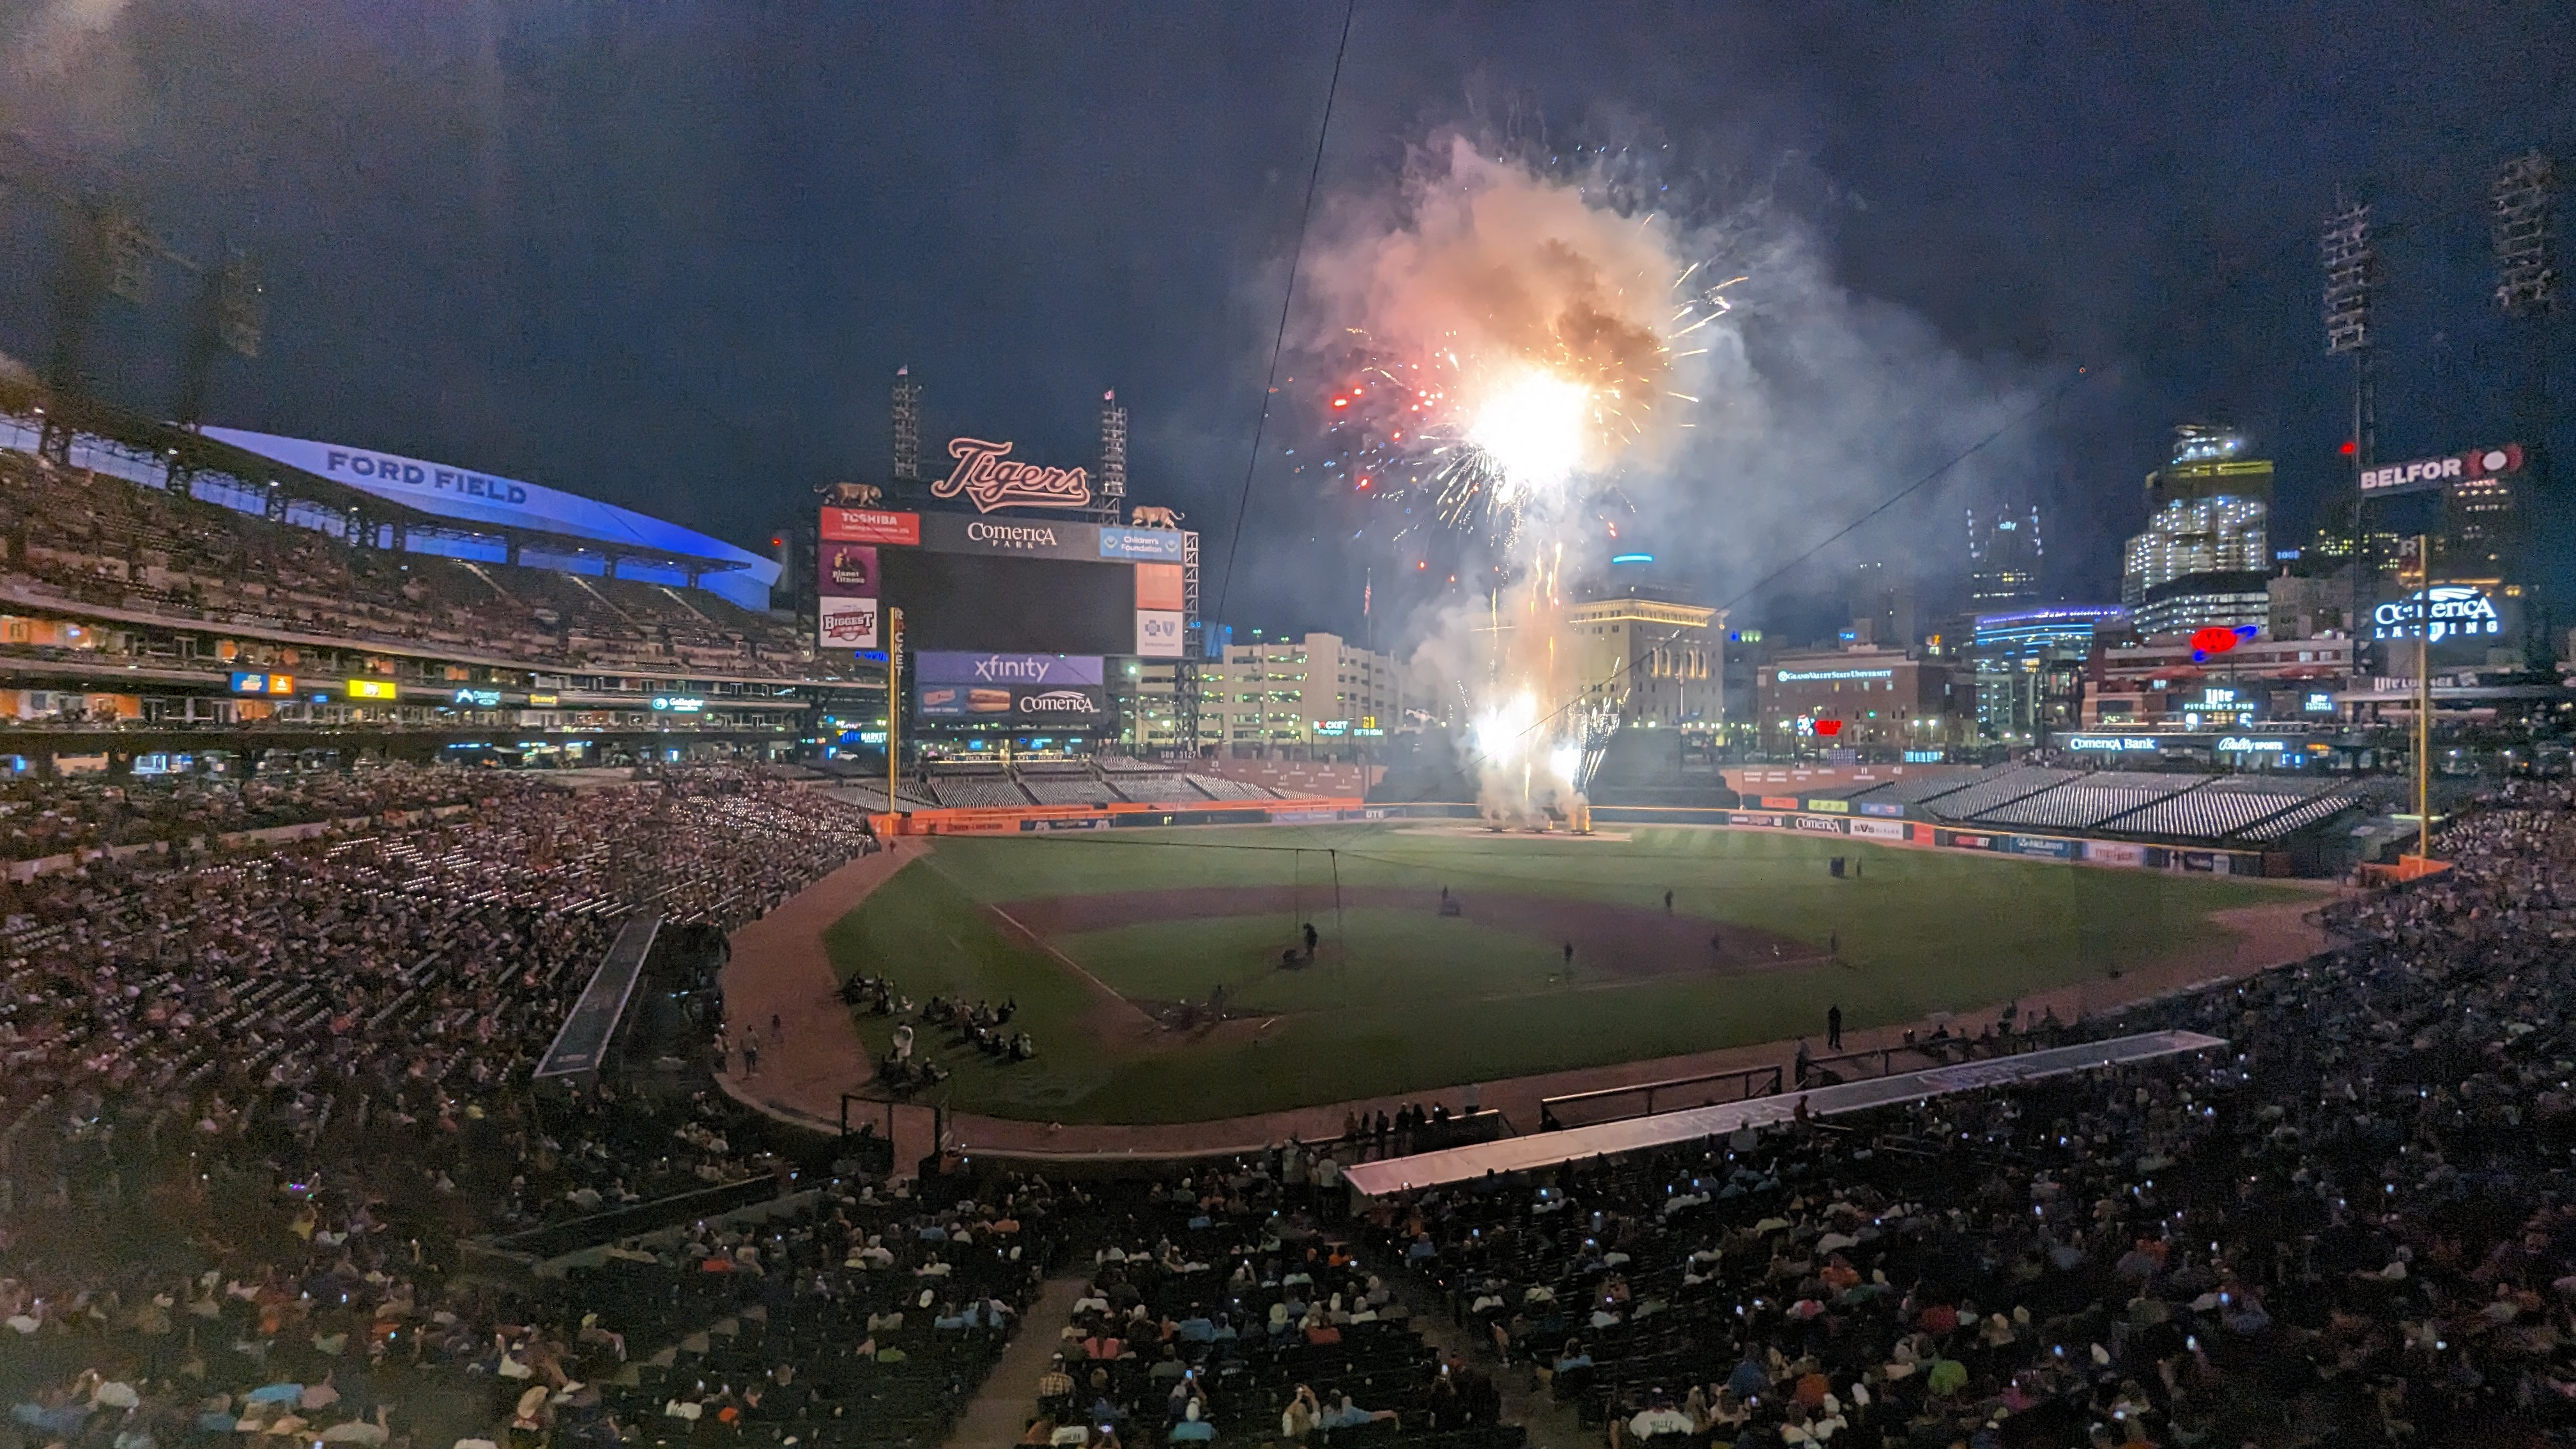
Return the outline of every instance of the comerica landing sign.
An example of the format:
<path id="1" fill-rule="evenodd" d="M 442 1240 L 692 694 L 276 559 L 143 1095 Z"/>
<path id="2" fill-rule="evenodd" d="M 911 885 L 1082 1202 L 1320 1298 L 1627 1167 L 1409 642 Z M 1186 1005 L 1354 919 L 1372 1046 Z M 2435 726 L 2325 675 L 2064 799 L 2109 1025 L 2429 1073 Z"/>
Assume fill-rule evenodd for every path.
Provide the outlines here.
<path id="1" fill-rule="evenodd" d="M 2373 614 L 2373 636 L 2375 640 L 2410 639 L 2423 635 L 2432 643 L 2456 636 L 2503 634 L 2502 618 L 2491 596 L 2467 585 L 2434 585 L 2406 598 L 2378 605 Z"/>

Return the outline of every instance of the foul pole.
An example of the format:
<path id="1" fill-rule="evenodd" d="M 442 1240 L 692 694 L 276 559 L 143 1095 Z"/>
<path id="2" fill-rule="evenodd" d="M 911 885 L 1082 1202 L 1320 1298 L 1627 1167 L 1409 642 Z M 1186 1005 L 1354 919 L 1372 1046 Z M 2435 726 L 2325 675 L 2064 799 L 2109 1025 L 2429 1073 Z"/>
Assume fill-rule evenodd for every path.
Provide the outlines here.
<path id="1" fill-rule="evenodd" d="M 885 740 L 888 759 L 888 813 L 890 817 L 898 815 L 900 690 L 899 679 L 903 647 L 904 617 L 901 608 L 887 609 L 886 728 Z"/>

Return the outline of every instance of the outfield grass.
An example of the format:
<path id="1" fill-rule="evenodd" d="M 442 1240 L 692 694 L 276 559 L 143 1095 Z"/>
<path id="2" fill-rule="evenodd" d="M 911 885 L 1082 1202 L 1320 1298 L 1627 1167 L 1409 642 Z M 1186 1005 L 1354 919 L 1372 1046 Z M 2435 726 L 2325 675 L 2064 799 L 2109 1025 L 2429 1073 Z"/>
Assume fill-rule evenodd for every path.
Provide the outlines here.
<path id="1" fill-rule="evenodd" d="M 2088 868 L 1754 832 L 1645 827 L 1626 842 L 1436 834 L 1390 827 L 1321 826 L 942 840 L 928 859 L 906 867 L 826 937 L 838 970 L 892 976 L 916 1002 L 935 994 L 1016 1001 L 1041 1057 L 1015 1066 L 939 1049 L 956 1074 L 943 1090 L 960 1109 L 1065 1122 L 1150 1122 L 1203 1119 L 1821 1033 L 1825 1006 L 1839 1003 L 1853 1029 L 1992 1003 L 2222 943 L 2208 912 L 2281 898 L 2284 888 L 2243 881 Z M 1678 913 L 1839 946 L 1840 962 L 1744 974 L 1687 973 L 1627 981 L 1561 965 L 1553 942 L 1423 912 L 1328 909 L 1335 877 L 1345 886 L 1452 887 L 1470 900 L 1499 891 L 1614 902 L 1659 910 L 1669 888 Z M 1008 935 L 982 908 L 1043 897 L 1184 887 L 1293 885 L 1325 939 L 1324 963 L 1300 973 L 1272 969 L 1298 923 L 1285 914 L 1145 922 L 1069 935 L 1050 943 L 1118 994 L 1134 1000 L 1204 1000 L 1222 982 L 1231 1008 L 1278 1015 L 1203 1038 L 1108 1029 L 1096 993 L 1047 953 Z M 1824 861 L 1839 853 L 1862 864 L 1860 879 L 1831 879 Z M 893 1022 L 861 1018 L 871 1050 L 884 1050 Z"/>

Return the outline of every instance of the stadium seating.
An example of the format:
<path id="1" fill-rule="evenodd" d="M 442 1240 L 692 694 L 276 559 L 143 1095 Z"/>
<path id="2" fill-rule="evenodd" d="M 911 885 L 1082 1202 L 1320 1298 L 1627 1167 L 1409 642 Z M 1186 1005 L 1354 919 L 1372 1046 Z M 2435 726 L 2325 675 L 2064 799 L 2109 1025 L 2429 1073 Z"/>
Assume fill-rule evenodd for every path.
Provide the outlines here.
<path id="1" fill-rule="evenodd" d="M 2193 789 L 2170 796 L 2122 818 L 2117 827 L 2125 833 L 2215 841 L 2230 837 L 2247 827 L 2291 809 L 2312 797 L 2310 790 L 2267 786 L 2218 777 L 2203 780 Z"/>
<path id="2" fill-rule="evenodd" d="M 1188 773 L 1183 776 L 1188 785 L 1209 799 L 1219 801 L 1259 801 L 1279 798 L 1277 793 L 1261 785 L 1211 775 Z"/>
<path id="3" fill-rule="evenodd" d="M 1020 808 L 1036 803 L 1008 772 L 998 767 L 934 767 L 924 782 L 939 806 L 947 808 Z"/>
<path id="4" fill-rule="evenodd" d="M 2335 819 L 2357 809 L 2382 808 L 2405 795 L 2403 782 L 2385 779 L 2368 779 L 2319 791 L 2284 810 L 2238 830 L 2234 838 L 2255 843 L 2276 842 Z"/>
<path id="5" fill-rule="evenodd" d="M 2083 830 L 2117 823 L 2118 818 L 2199 784 L 2199 777 L 2134 774 L 2104 774 L 2071 781 L 1988 810 L 1974 817 L 1977 823 Z"/>
<path id="6" fill-rule="evenodd" d="M 1106 805 L 1122 799 L 1119 793 L 1106 781 L 1081 777 L 1034 774 L 1023 771 L 1021 778 L 1022 786 L 1037 803 L 1045 805 Z"/>
<path id="7" fill-rule="evenodd" d="M 1987 772 L 1963 787 L 1924 800 L 1921 807 L 1933 817 L 1948 821 L 1968 821 L 1976 818 L 1985 811 L 2023 799 L 2077 778 L 2083 772 L 2023 765 Z"/>
<path id="8" fill-rule="evenodd" d="M 1864 791 L 1854 790 L 1851 798 L 1904 806 L 1921 805 L 1968 788 L 1987 777 L 1984 771 L 1936 771 L 1903 777 Z"/>
<path id="9" fill-rule="evenodd" d="M 51 599 L 128 609 L 171 620 L 256 626 L 363 641 L 438 646 L 560 668 L 684 669 L 753 677 L 800 678 L 812 665 L 811 646 L 800 629 L 702 592 L 534 568 L 356 548 L 314 527 L 269 520 L 105 472 L 64 469 L 16 451 L 0 451 L 0 535 L 9 539 L 5 583 L 29 600 Z"/>

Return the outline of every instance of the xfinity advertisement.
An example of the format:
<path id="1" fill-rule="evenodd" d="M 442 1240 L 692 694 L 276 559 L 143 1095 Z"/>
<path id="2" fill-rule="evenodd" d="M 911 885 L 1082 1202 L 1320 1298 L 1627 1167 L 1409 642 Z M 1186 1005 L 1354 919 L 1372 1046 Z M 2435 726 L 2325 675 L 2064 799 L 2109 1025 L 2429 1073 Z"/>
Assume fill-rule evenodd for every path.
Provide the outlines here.
<path id="1" fill-rule="evenodd" d="M 926 650 L 913 656 L 914 712 L 921 721 L 983 722 L 1013 728 L 1028 727 L 1083 732 L 1108 725 L 1112 719 L 1104 684 L 1105 662 L 1102 656 Z"/>

